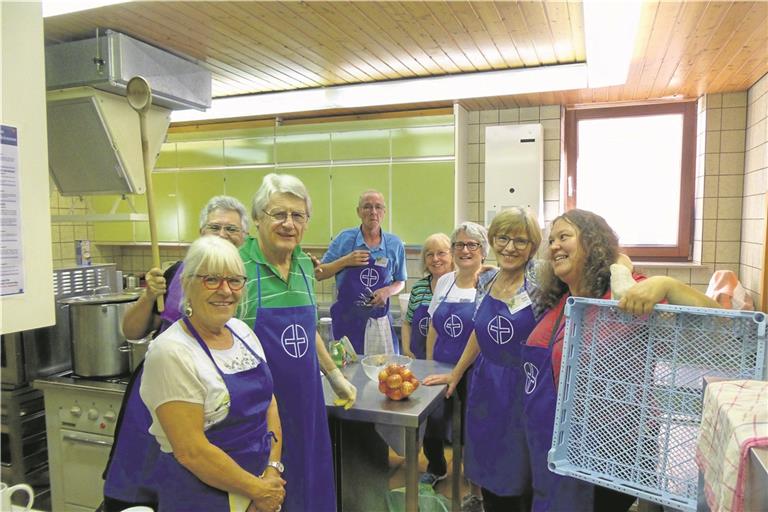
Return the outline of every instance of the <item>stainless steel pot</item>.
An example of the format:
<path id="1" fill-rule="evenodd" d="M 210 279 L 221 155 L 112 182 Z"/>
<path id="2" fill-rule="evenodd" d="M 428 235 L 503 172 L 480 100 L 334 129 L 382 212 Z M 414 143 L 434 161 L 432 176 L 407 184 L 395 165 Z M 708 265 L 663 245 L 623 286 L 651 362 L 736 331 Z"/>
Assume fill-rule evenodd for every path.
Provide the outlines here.
<path id="1" fill-rule="evenodd" d="M 132 374 L 143 360 L 145 356 L 151 341 L 151 337 L 147 337 L 139 340 L 126 340 L 126 343 L 119 348 L 120 351 L 128 354 L 130 370 Z"/>
<path id="2" fill-rule="evenodd" d="M 69 306 L 69 313 L 72 342 L 72 357 L 73 371 L 78 375 L 86 377 L 106 377 L 128 373 L 129 365 L 128 353 L 120 352 L 120 348 L 126 340 L 121 328 L 122 319 L 126 311 L 140 295 L 133 293 L 114 293 L 65 299 L 60 302 Z"/>

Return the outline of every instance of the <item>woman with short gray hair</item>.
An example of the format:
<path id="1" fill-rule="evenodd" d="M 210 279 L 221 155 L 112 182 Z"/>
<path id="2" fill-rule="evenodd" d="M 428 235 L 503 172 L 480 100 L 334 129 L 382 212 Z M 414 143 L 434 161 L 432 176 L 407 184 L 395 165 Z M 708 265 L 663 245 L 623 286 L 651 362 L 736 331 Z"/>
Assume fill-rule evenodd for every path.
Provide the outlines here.
<path id="1" fill-rule="evenodd" d="M 473 222 L 463 222 L 455 229 L 450 238 L 455 271 L 444 274 L 438 281 L 428 310 L 431 320 L 427 338 L 427 358 L 453 365 L 458 361 L 474 328 L 473 321 L 477 282 L 488 248 L 487 230 L 482 226 Z M 427 472 L 422 475 L 421 482 L 432 486 L 447 476 L 447 463 L 444 456 L 444 441 L 447 437 L 451 414 L 451 403 L 446 400 L 441 408 L 428 419 L 424 442 L 424 450 L 428 463 Z M 459 392 L 465 394 L 466 387 L 463 378 Z"/>

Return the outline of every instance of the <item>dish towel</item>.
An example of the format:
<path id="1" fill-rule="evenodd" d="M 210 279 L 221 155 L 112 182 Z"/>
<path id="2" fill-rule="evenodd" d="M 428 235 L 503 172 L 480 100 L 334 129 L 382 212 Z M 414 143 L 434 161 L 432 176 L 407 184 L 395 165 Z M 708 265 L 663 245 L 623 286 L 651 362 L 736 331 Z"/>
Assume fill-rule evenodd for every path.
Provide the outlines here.
<path id="1" fill-rule="evenodd" d="M 746 476 L 750 448 L 768 446 L 768 381 L 738 380 L 712 383 L 706 387 L 702 413 L 702 420 L 697 447 L 696 459 L 703 476 L 705 497 L 712 512 L 743 512 Z"/>

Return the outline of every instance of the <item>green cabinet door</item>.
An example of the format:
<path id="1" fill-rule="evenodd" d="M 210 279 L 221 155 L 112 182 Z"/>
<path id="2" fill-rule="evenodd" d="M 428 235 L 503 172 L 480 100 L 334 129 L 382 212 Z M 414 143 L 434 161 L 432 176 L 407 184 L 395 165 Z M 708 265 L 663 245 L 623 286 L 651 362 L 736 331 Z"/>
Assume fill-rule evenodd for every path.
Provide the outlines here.
<path id="1" fill-rule="evenodd" d="M 251 202 L 253 197 L 261 185 L 264 176 L 273 171 L 270 167 L 262 169 L 251 169 L 229 170 L 223 171 L 224 189 L 224 194 L 231 196 L 242 202 L 246 209 L 250 227 L 249 232 L 252 236 L 256 231 L 251 220 Z"/>
<path id="2" fill-rule="evenodd" d="M 173 172 L 162 173 L 154 172 L 152 176 L 154 202 L 155 206 L 156 224 L 158 232 L 158 238 L 160 242 L 179 242 L 179 236 L 177 190 L 177 173 Z M 137 239 L 150 241 L 149 229 L 147 223 L 141 223 L 136 229 Z"/>
<path id="3" fill-rule="evenodd" d="M 199 218 L 201 210 L 212 197 L 224 193 L 224 177 L 222 171 L 188 171 L 177 173 L 177 193 L 179 236 L 179 241 L 186 242 L 192 242 L 198 238 L 200 225 Z"/>
<path id="4" fill-rule="evenodd" d="M 312 167 L 292 168 L 283 173 L 293 175 L 302 181 L 307 189 L 312 203 L 312 212 L 310 221 L 304 233 L 302 245 L 327 245 L 330 241 L 332 234 L 330 228 L 331 205 L 330 198 L 330 167 Z"/>
<path id="5" fill-rule="evenodd" d="M 100 195 L 91 197 L 92 212 L 96 214 L 110 214 L 117 200 L 118 205 L 114 213 L 124 214 L 129 213 L 146 213 L 146 202 L 143 195 L 132 195 L 128 196 L 124 199 L 116 195 Z M 94 242 L 135 242 L 134 229 L 136 222 L 124 221 L 100 221 L 93 223 L 94 227 Z M 132 209 L 129 201 L 133 203 Z"/>
<path id="6" fill-rule="evenodd" d="M 178 167 L 182 169 L 189 168 L 197 168 L 220 167 L 224 166 L 223 140 L 203 140 L 201 141 L 181 141 L 176 143 L 176 154 Z"/>
<path id="7" fill-rule="evenodd" d="M 334 236 L 343 229 L 360 225 L 360 219 L 357 214 L 357 206 L 359 198 L 364 191 L 375 189 L 383 194 L 388 205 L 390 200 L 389 181 L 389 164 L 377 164 L 369 165 L 334 167 L 331 171 L 331 231 Z M 381 225 L 384 230 L 389 231 L 389 209 Z"/>
<path id="8" fill-rule="evenodd" d="M 396 163 L 392 165 L 392 197 L 390 204 L 392 215 L 392 231 L 396 234 L 407 244 L 422 244 L 428 235 L 437 232 L 443 232 L 449 235 L 454 228 L 454 162 L 419 162 L 417 163 Z"/>

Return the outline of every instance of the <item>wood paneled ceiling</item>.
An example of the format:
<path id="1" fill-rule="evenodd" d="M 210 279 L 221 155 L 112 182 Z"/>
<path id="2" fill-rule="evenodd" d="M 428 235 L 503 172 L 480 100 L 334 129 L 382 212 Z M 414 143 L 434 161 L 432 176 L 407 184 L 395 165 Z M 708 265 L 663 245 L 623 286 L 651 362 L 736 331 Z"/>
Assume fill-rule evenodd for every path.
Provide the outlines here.
<path id="1" fill-rule="evenodd" d="M 119 4 L 45 19 L 46 44 L 93 37 L 97 27 L 112 29 L 198 60 L 213 73 L 213 97 L 220 97 L 376 81 L 581 62 L 586 60 L 581 2 L 442 1 L 278 2 L 191 2 L 149 1 Z M 504 108 L 548 104 L 578 104 L 697 97 L 701 94 L 745 90 L 768 72 L 768 2 L 646 1 L 642 6 L 640 27 L 627 83 L 622 86 L 463 100 L 461 104 L 470 109 Z M 389 107 L 385 110 L 450 106 L 449 102 Z"/>

